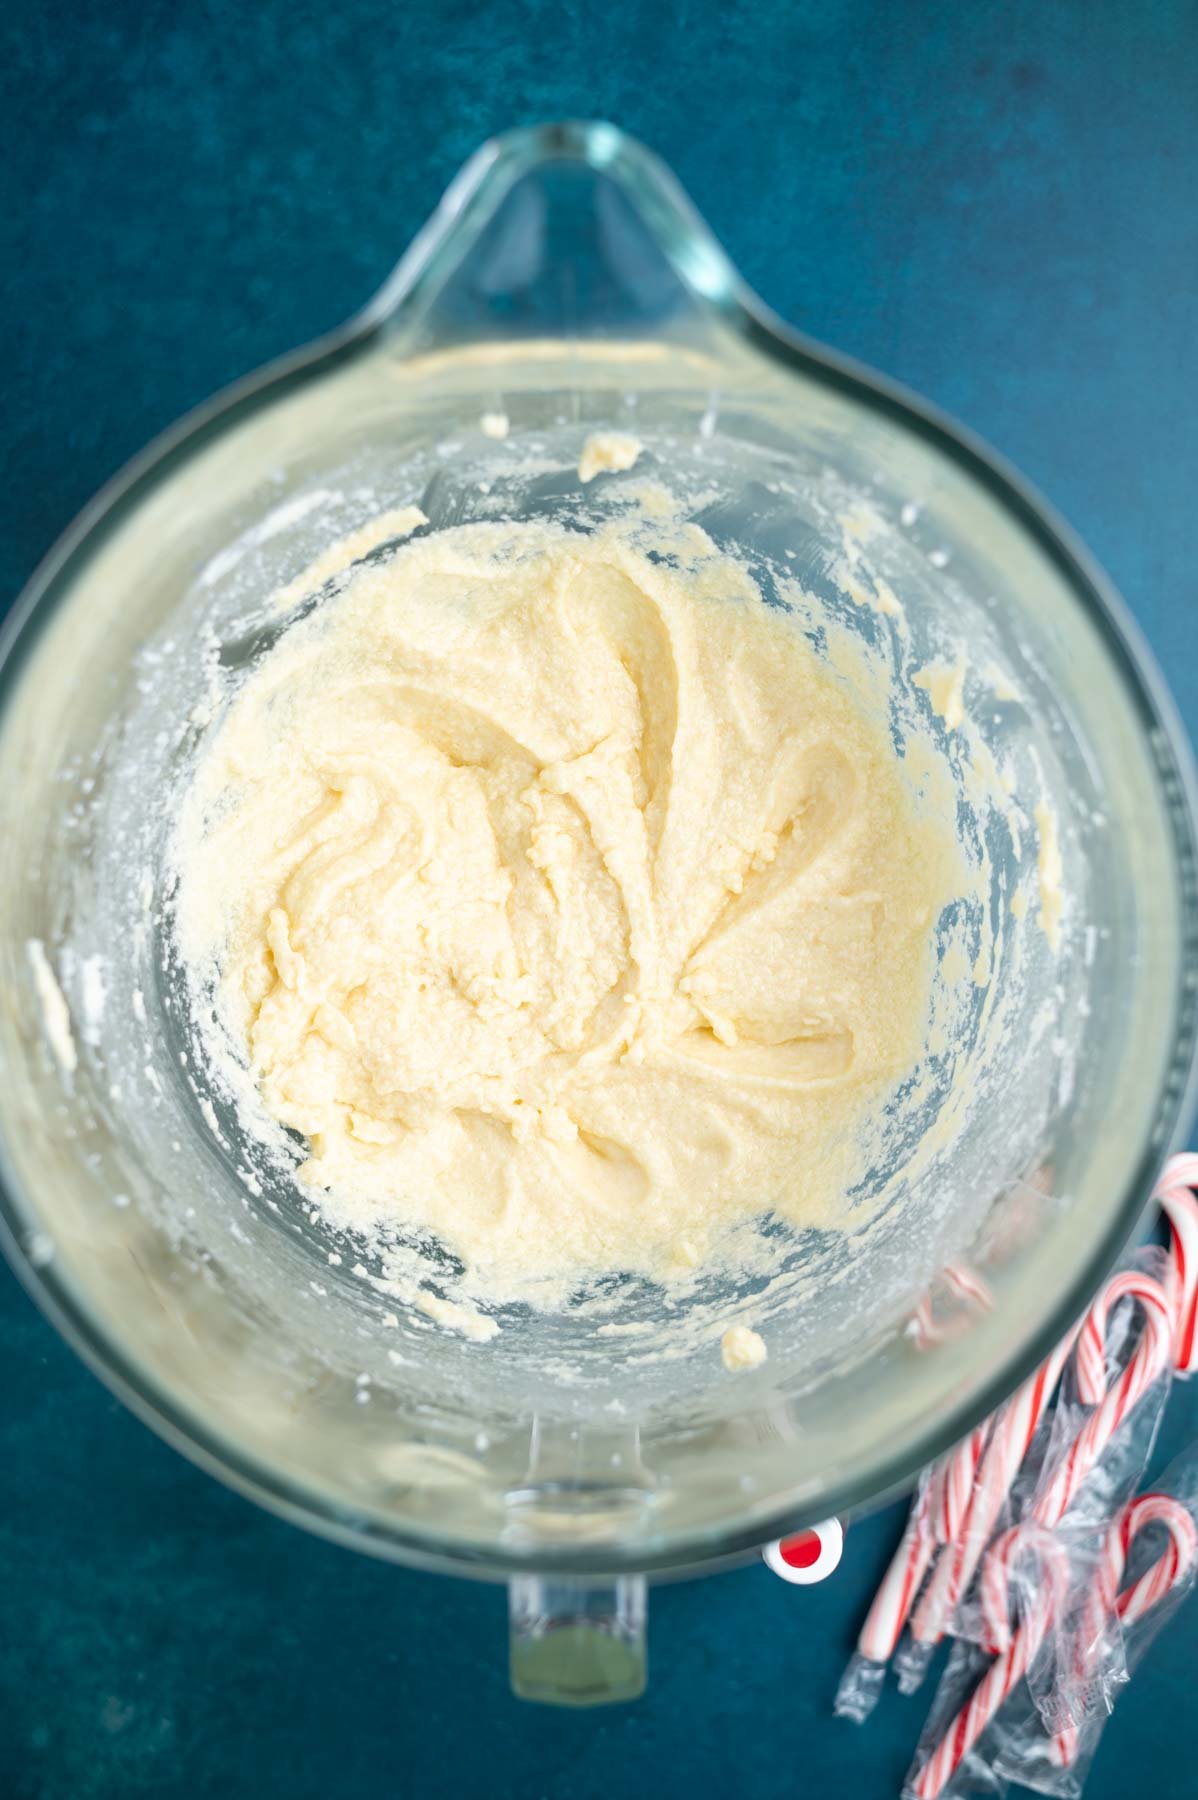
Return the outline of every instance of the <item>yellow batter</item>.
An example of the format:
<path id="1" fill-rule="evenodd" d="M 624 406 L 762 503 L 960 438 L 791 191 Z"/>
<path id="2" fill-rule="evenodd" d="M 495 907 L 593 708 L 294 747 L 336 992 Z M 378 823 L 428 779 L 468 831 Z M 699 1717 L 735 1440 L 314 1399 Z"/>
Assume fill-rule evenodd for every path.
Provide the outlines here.
<path id="1" fill-rule="evenodd" d="M 764 605 L 748 574 L 691 526 L 655 561 L 614 528 L 585 535 L 547 526 L 475 525 L 428 535 L 355 572 L 344 591 L 286 634 L 235 698 L 197 774 L 180 833 L 179 935 L 188 961 L 215 980 L 221 1024 L 250 1065 L 267 1112 L 307 1140 L 306 1180 L 335 1223 L 371 1228 L 390 1221 L 431 1229 L 466 1263 L 463 1291 L 486 1298 L 557 1298 L 602 1269 L 688 1276 L 745 1220 L 771 1210 L 796 1223 L 832 1220 L 869 1151 L 871 1118 L 920 1053 L 929 1018 L 932 928 L 959 869 L 949 828 L 916 807 L 885 728 L 812 650 L 793 619 Z"/>

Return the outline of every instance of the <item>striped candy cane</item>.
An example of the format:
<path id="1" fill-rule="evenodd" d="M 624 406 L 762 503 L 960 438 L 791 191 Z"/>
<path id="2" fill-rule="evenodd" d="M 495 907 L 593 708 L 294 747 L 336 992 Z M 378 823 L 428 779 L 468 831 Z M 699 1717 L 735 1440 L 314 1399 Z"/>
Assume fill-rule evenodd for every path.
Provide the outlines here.
<path id="1" fill-rule="evenodd" d="M 979 1311 L 992 1311 L 994 1301 L 992 1292 L 988 1284 L 979 1273 L 963 1263 L 949 1263 L 943 1269 L 943 1280 L 950 1290 L 960 1299 L 972 1305 Z"/>
<path id="2" fill-rule="evenodd" d="M 964 1524 L 972 1498 L 978 1471 L 989 1435 L 990 1421 L 985 1421 L 971 1432 L 942 1462 L 933 1516 L 933 1528 L 937 1543 L 950 1547 L 956 1540 Z"/>
<path id="3" fill-rule="evenodd" d="M 1115 1275 L 1098 1293 L 1084 1319 L 1077 1338 L 1074 1357 L 1074 1373 L 1078 1397 L 1085 1405 L 1096 1406 L 1102 1404 L 1107 1392 L 1107 1376 L 1106 1371 L 1110 1317 L 1119 1299 L 1129 1297 L 1127 1292 L 1114 1290 L 1122 1275 Z"/>
<path id="4" fill-rule="evenodd" d="M 936 1800 L 1033 1663 L 1055 1617 L 1065 1604 L 1069 1580 L 1068 1559 L 1061 1545 L 1046 1531 L 1022 1524 L 999 1536 L 988 1555 L 983 1593 L 988 1633 L 1004 1647 L 930 1754 L 914 1781 L 913 1791 L 918 1800 Z M 1013 1631 L 1010 1622 L 1010 1577 L 1016 1559 L 1033 1552 L 1040 1563 L 1040 1576 Z"/>
<path id="5" fill-rule="evenodd" d="M 996 1424 L 965 1525 L 951 1555 L 940 1558 L 911 1624 L 914 1637 L 925 1646 L 939 1642 L 966 1590 L 1041 1421 L 1076 1338 L 1079 1398 L 1095 1407 L 1032 1513 L 1039 1524 L 1053 1525 L 1063 1517 L 1108 1442 L 1170 1360 L 1172 1305 L 1159 1283 L 1133 1269 L 1114 1276 L 1100 1292 L 1079 1329 L 1069 1336 L 1016 1396 Z M 1145 1333 L 1122 1374 L 1108 1392 L 1105 1374 L 1105 1348 L 1109 1316 L 1121 1298 L 1137 1298 L 1145 1312 Z"/>
<path id="6" fill-rule="evenodd" d="M 942 1269 L 938 1278 L 939 1283 L 965 1305 L 982 1312 L 992 1310 L 994 1296 L 984 1278 L 964 1264 L 949 1263 Z M 936 1319 L 931 1290 L 923 1295 L 916 1307 L 908 1329 L 919 1350 L 929 1349 L 960 1331 L 967 1321 L 962 1314 L 950 1321 L 947 1328 Z"/>
<path id="7" fill-rule="evenodd" d="M 1132 1624 L 1155 1606 L 1189 1573 L 1198 1555 L 1198 1530 L 1188 1509 L 1178 1501 L 1162 1493 L 1148 1493 L 1128 1503 L 1115 1518 L 1105 1541 L 1101 1561 L 1088 1597 L 1074 1645 L 1073 1676 L 1082 1694 L 1092 1677 L 1096 1657 L 1110 1618 L 1115 1617 L 1122 1625 Z M 1131 1547 L 1138 1534 L 1156 1523 L 1165 1525 L 1169 1540 L 1164 1552 L 1134 1584 L 1124 1590 L 1122 1586 Z M 1075 1760 L 1080 1742 L 1080 1727 L 1071 1720 L 1055 1733 L 1050 1744 L 1050 1755 L 1059 1766 L 1068 1766 Z"/>
<path id="8" fill-rule="evenodd" d="M 1198 1530 L 1188 1509 L 1165 1495 L 1149 1494 L 1132 1503 L 1132 1512 L 1136 1507 L 1144 1509 L 1133 1521 L 1128 1543 L 1155 1517 L 1166 1526 L 1170 1534 L 1170 1547 L 1138 1581 L 1118 1595 L 1117 1610 L 1121 1623 L 1133 1624 L 1162 1600 L 1167 1592 L 1188 1573 L 1198 1555 Z"/>
<path id="9" fill-rule="evenodd" d="M 895 1650 L 911 1606 L 935 1551 L 933 1514 L 938 1504 L 937 1491 L 940 1479 L 940 1465 L 936 1465 L 926 1476 L 910 1510 L 904 1532 L 859 1633 L 857 1647 L 840 1680 L 834 1704 L 835 1714 L 861 1724 L 871 1714 L 881 1693 L 887 1663 Z"/>
<path id="10" fill-rule="evenodd" d="M 1187 1376 L 1198 1371 L 1198 1203 L 1191 1189 L 1198 1186 L 1198 1154 L 1188 1153 L 1168 1159 L 1155 1191 L 1155 1196 L 1168 1217 L 1171 1230 L 1171 1258 L 1167 1286 L 1175 1311 L 1175 1366 L 1178 1373 Z"/>
<path id="11" fill-rule="evenodd" d="M 933 1515 L 938 1503 L 936 1491 L 941 1473 L 937 1465 L 912 1509 L 903 1536 L 873 1601 L 859 1635 L 857 1648 L 860 1655 L 872 1662 L 883 1664 L 892 1656 L 915 1598 L 935 1550 Z"/>
<path id="12" fill-rule="evenodd" d="M 941 1333 L 935 1318 L 930 1294 L 924 1294 L 915 1307 L 908 1330 L 919 1350 L 928 1349 L 941 1340 Z"/>
<path id="13" fill-rule="evenodd" d="M 952 1544 L 966 1512 L 990 1425 L 985 1421 L 935 1465 L 908 1519 L 906 1530 L 873 1602 L 858 1639 L 858 1652 L 872 1662 L 885 1663 L 893 1654 L 937 1546 Z"/>
<path id="14" fill-rule="evenodd" d="M 1040 1526 L 1053 1527 L 1064 1517 L 1110 1441 L 1153 1384 L 1172 1363 L 1174 1308 L 1162 1285 L 1140 1271 L 1132 1270 L 1115 1275 L 1099 1294 L 1086 1325 L 1094 1318 L 1104 1335 L 1109 1313 L 1121 1298 L 1135 1297 L 1144 1315 L 1143 1334 L 1124 1370 L 1090 1415 L 1034 1501 L 1030 1515 Z"/>
<path id="15" fill-rule="evenodd" d="M 840 1682 L 834 1707 L 838 1715 L 862 1723 L 873 1709 L 881 1690 L 885 1666 L 893 1655 L 914 1602 L 938 1546 L 948 1541 L 959 1525 L 985 1443 L 988 1426 L 984 1423 L 932 1468 L 910 1512 L 902 1538 L 859 1634 L 857 1649 Z"/>
<path id="16" fill-rule="evenodd" d="M 961 1529 L 938 1562 L 912 1620 L 912 1634 L 921 1645 L 932 1646 L 940 1641 L 991 1537 L 1005 1501 L 1040 1426 L 1074 1344 L 1076 1332 L 1071 1332 L 1011 1399 L 995 1421 Z"/>

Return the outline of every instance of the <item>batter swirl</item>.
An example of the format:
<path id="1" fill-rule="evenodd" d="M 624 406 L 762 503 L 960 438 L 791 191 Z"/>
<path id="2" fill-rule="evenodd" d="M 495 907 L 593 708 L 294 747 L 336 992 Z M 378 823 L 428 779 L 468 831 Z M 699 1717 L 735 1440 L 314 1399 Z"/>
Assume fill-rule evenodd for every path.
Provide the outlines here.
<path id="1" fill-rule="evenodd" d="M 367 1226 L 389 1219 L 436 1232 L 466 1263 L 465 1287 L 477 1296 L 545 1298 L 578 1277 L 621 1268 L 667 1278 L 695 1268 L 744 1220 L 771 1211 L 798 1223 L 833 1219 L 867 1149 L 870 1119 L 919 1056 L 929 1012 L 932 931 L 957 871 L 950 831 L 916 807 L 886 728 L 817 655 L 792 617 L 763 603 L 748 573 L 690 526 L 667 554 L 649 555 L 621 532 L 478 525 L 424 535 L 355 570 L 342 591 L 290 629 L 241 688 L 204 754 L 179 835 L 179 939 L 194 972 L 214 985 L 222 1029 L 250 1067 L 266 1111 L 306 1140 L 304 1178 L 337 1223 Z"/>

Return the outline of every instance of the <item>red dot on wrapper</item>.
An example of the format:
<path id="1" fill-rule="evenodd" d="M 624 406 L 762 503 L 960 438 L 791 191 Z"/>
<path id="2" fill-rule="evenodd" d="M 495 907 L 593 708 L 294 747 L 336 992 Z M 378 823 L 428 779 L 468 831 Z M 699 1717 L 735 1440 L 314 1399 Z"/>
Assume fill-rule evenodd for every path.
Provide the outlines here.
<path id="1" fill-rule="evenodd" d="M 779 1556 L 790 1567 L 798 1569 L 807 1569 L 813 1566 L 820 1556 L 822 1549 L 822 1540 L 815 1531 L 808 1530 L 779 1541 Z"/>

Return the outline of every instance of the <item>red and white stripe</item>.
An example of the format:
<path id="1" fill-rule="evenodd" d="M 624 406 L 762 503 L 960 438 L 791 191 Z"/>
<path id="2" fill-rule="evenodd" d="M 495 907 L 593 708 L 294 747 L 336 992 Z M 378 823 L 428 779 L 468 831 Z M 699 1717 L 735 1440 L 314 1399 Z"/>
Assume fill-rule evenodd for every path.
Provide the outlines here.
<path id="1" fill-rule="evenodd" d="M 1026 1381 L 996 1417 L 962 1526 L 939 1560 L 912 1619 L 912 1633 L 919 1642 L 930 1646 L 940 1641 L 992 1535 L 1008 1495 L 1047 1410 L 1073 1346 L 1076 1332 L 1070 1332 L 1030 1379 Z"/>
<path id="2" fill-rule="evenodd" d="M 1064 1607 L 1069 1585 L 1068 1559 L 1061 1545 L 1047 1532 L 1023 1525 L 1001 1535 L 988 1556 L 985 1586 L 993 1612 L 987 1615 L 988 1630 L 1005 1639 L 1005 1645 L 931 1753 L 914 1780 L 913 1791 L 918 1800 L 936 1800 L 1033 1663 L 1057 1613 Z M 1040 1562 L 1040 1577 L 1013 1632 L 1010 1626 L 1010 1576 L 1015 1558 L 1033 1551 Z"/>
<path id="3" fill-rule="evenodd" d="M 915 1308 L 908 1329 L 918 1350 L 926 1350 L 941 1341 L 942 1333 L 935 1319 L 930 1293 L 925 1293 L 920 1299 Z"/>
<path id="4" fill-rule="evenodd" d="M 1057 1522 L 1072 1503 L 1110 1439 L 1162 1371 L 1165 1315 L 1169 1315 L 1175 1367 L 1186 1374 L 1198 1370 L 1198 1200 L 1189 1188 L 1198 1185 L 1198 1153 L 1170 1158 L 1155 1190 L 1172 1226 L 1173 1246 L 1166 1289 L 1134 1270 L 1116 1276 L 1102 1289 L 1078 1331 L 1069 1335 L 996 1417 L 976 1429 L 932 1470 L 857 1642 L 861 1654 L 878 1663 L 890 1660 L 913 1607 L 912 1636 L 929 1647 L 943 1637 L 1000 1517 L 1004 1503 L 1041 1424 L 1071 1350 L 1076 1348 L 1075 1372 L 1079 1399 L 1095 1409 L 1056 1473 L 1037 1510 L 1040 1522 Z M 1121 1298 L 1137 1299 L 1146 1315 L 1143 1336 L 1121 1377 L 1107 1390 L 1106 1347 L 1109 1316 Z M 955 1294 L 984 1310 L 993 1303 L 986 1282 L 962 1265 L 948 1265 L 941 1278 Z M 917 1309 L 914 1331 L 922 1347 L 932 1345 L 944 1336 L 934 1318 L 929 1295 Z M 937 1545 L 945 1547 L 932 1569 Z"/>
<path id="5" fill-rule="evenodd" d="M 1084 1319 L 1076 1341 L 1074 1372 L 1078 1398 L 1087 1405 L 1094 1406 L 1101 1404 L 1107 1393 L 1106 1357 L 1110 1314 L 1122 1294 L 1113 1295 L 1111 1290 L 1116 1277 L 1099 1291 Z"/>
<path id="6" fill-rule="evenodd" d="M 985 1647 L 991 1655 L 998 1656 L 1010 1647 L 1012 1632 L 1011 1572 L 1015 1558 L 1033 1536 L 1034 1528 L 1018 1524 L 1010 1527 L 994 1541 L 981 1566 L 978 1591 L 985 1637 Z"/>
<path id="7" fill-rule="evenodd" d="M 1128 1510 L 1133 1516 L 1127 1544 L 1149 1523 L 1155 1520 L 1165 1524 L 1170 1534 L 1170 1545 L 1154 1565 L 1129 1588 L 1119 1593 L 1116 1611 L 1123 1624 L 1133 1623 L 1158 1604 L 1171 1589 L 1186 1576 L 1198 1556 L 1198 1530 L 1188 1509 L 1168 1496 L 1150 1493 L 1137 1499 Z"/>
<path id="8" fill-rule="evenodd" d="M 1140 1271 L 1132 1270 L 1115 1275 L 1099 1294 L 1090 1317 L 1096 1314 L 1104 1330 L 1107 1316 L 1118 1301 L 1129 1296 L 1137 1300 L 1144 1317 L 1143 1333 L 1125 1368 L 1087 1420 L 1037 1496 L 1030 1515 L 1040 1526 L 1053 1527 L 1063 1518 L 1114 1435 L 1147 1392 L 1172 1363 L 1174 1310 L 1170 1298 L 1158 1282 Z"/>
<path id="9" fill-rule="evenodd" d="M 992 1291 L 982 1276 L 964 1264 L 949 1263 L 945 1266 L 937 1279 L 938 1283 L 967 1305 L 979 1311 L 990 1311 L 994 1304 Z M 942 1342 L 967 1322 L 960 1314 L 946 1326 L 939 1322 L 935 1313 L 932 1294 L 930 1290 L 923 1295 L 915 1308 L 909 1329 L 918 1349 L 924 1350 Z"/>
<path id="10" fill-rule="evenodd" d="M 1198 1557 L 1198 1530 L 1188 1509 L 1170 1496 L 1150 1492 L 1130 1502 L 1116 1517 L 1105 1540 L 1102 1556 L 1076 1635 L 1073 1658 L 1074 1678 L 1083 1692 L 1092 1676 L 1101 1642 L 1112 1618 L 1130 1625 L 1157 1605 L 1190 1571 Z M 1165 1551 L 1135 1583 L 1123 1590 L 1122 1586 L 1131 1547 L 1139 1533 L 1155 1524 L 1164 1524 L 1169 1536 Z M 1062 1767 L 1075 1761 L 1081 1736 L 1078 1724 L 1071 1721 L 1054 1733 L 1050 1748 L 1053 1759 Z"/>
<path id="11" fill-rule="evenodd" d="M 966 1264 L 950 1263 L 941 1271 L 944 1284 L 957 1296 L 982 1312 L 992 1310 L 994 1302 L 992 1290 L 982 1276 Z"/>
<path id="12" fill-rule="evenodd" d="M 941 1461 L 933 1514 L 933 1528 L 937 1543 L 946 1546 L 952 1545 L 963 1528 L 973 1496 L 978 1471 L 989 1435 L 990 1421 L 985 1421 L 972 1431 Z"/>
<path id="13" fill-rule="evenodd" d="M 930 1473 L 910 1512 L 903 1536 L 873 1601 L 859 1635 L 857 1649 L 863 1657 L 880 1664 L 888 1662 L 895 1650 L 914 1601 L 935 1551 L 936 1543 L 933 1518 L 939 1503 L 940 1464 Z"/>
<path id="14" fill-rule="evenodd" d="M 1177 1373 L 1189 1376 L 1198 1370 L 1198 1203 L 1191 1189 L 1198 1186 L 1198 1154 L 1186 1153 L 1168 1159 L 1154 1194 L 1168 1218 L 1171 1231 L 1171 1259 L 1167 1285 L 1174 1308 L 1175 1322 L 1174 1360 Z"/>
<path id="15" fill-rule="evenodd" d="M 933 1466 L 909 1515 L 905 1531 L 860 1632 L 857 1647 L 860 1654 L 873 1662 L 886 1663 L 894 1653 L 926 1574 L 938 1547 L 953 1544 L 966 1515 L 990 1427 L 986 1420 Z"/>

